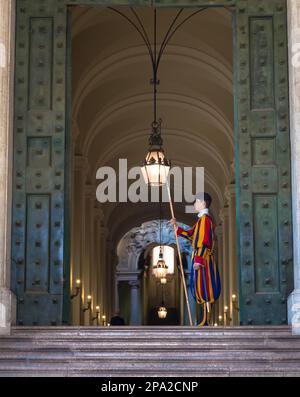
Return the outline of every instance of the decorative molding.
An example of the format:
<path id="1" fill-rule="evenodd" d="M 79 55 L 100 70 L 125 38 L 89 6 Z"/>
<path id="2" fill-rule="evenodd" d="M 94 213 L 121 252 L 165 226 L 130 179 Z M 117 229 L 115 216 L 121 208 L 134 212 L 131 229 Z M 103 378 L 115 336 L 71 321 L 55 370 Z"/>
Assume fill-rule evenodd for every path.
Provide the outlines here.
<path id="1" fill-rule="evenodd" d="M 130 279 L 129 284 L 132 290 L 133 289 L 139 289 L 140 287 L 140 281 L 138 280 L 131 280 Z"/>
<path id="2" fill-rule="evenodd" d="M 145 249 L 151 245 L 158 245 L 160 240 L 159 227 L 159 220 L 156 220 L 144 223 L 140 227 L 134 228 L 125 234 L 119 243 L 117 249 L 118 260 L 117 271 L 118 274 L 125 273 L 138 270 L 138 262 L 141 254 Z M 176 245 L 173 228 L 170 223 L 166 221 L 162 221 L 162 245 Z M 188 241 L 180 240 L 181 253 L 185 253 L 189 256 L 191 253 L 191 247 Z M 180 223 L 178 224 L 184 228 L 188 228 L 188 226 Z"/>

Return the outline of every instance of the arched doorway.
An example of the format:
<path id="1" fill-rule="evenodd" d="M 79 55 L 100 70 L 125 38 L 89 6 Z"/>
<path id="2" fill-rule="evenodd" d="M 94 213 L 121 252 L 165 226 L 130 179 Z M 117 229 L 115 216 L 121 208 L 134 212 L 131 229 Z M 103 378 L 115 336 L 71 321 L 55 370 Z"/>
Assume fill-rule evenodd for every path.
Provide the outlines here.
<path id="1" fill-rule="evenodd" d="M 125 313 L 127 324 L 138 325 L 187 325 L 186 311 L 182 287 L 180 280 L 180 272 L 178 268 L 178 261 L 174 248 L 176 243 L 170 223 L 167 221 L 162 221 L 162 237 L 161 244 L 174 252 L 170 259 L 165 255 L 165 259 L 169 265 L 169 273 L 167 277 L 167 283 L 164 289 L 164 300 L 169 313 L 165 321 L 159 321 L 157 317 L 157 310 L 162 302 L 162 287 L 159 280 L 156 279 L 153 274 L 153 264 L 155 261 L 155 253 L 152 252 L 160 246 L 160 237 L 159 232 L 160 222 L 157 220 L 147 222 L 137 227 L 132 229 L 123 236 L 119 243 L 117 252 L 118 258 L 118 263 L 115 278 L 116 297 L 115 304 L 116 309 L 121 309 L 121 313 Z M 191 248 L 187 242 L 182 242 L 181 247 L 182 256 L 184 257 L 186 280 L 189 280 Z M 194 319 L 196 320 L 196 308 L 190 296 Z M 126 291 L 125 283 L 129 286 Z M 138 288 L 138 292 L 133 290 Z M 121 291 L 121 298 L 119 292 Z"/>
<path id="2" fill-rule="evenodd" d="M 231 16 L 227 10 L 211 9 L 201 16 L 201 28 L 196 35 L 199 26 L 197 18 L 191 20 L 188 25 L 175 36 L 165 56 L 160 75 L 161 82 L 158 106 L 167 124 L 163 129 L 168 155 L 172 160 L 173 165 L 180 167 L 201 165 L 205 167 L 205 178 L 206 188 L 214 198 L 211 212 L 218 227 L 220 245 L 219 250 L 223 252 L 228 271 L 224 272 L 224 295 L 220 301 L 220 311 L 223 315 L 223 307 L 229 305 L 235 325 L 239 321 L 231 303 L 231 295 L 237 293 L 235 214 L 235 194 L 233 102 L 232 25 Z M 126 157 L 129 167 L 140 163 L 142 154 L 147 148 L 147 127 L 144 120 L 152 120 L 152 92 L 148 82 L 151 72 L 147 55 L 137 39 L 135 31 L 124 21 L 117 18 L 110 10 L 75 8 L 73 16 L 73 58 L 74 62 L 73 89 L 73 119 L 76 124 L 74 143 L 75 160 L 80 165 L 74 173 L 74 249 L 72 267 L 73 280 L 80 276 L 82 260 L 80 254 L 90 250 L 90 238 L 86 243 L 86 247 L 80 247 L 83 242 L 81 232 L 89 220 L 78 217 L 83 205 L 89 201 L 89 209 L 96 203 L 93 196 L 97 186 L 94 177 L 98 167 L 104 165 L 119 168 L 118 159 Z M 156 203 L 108 203 L 104 205 L 96 204 L 100 208 L 103 226 L 114 247 L 118 244 L 120 238 L 133 227 L 141 228 L 141 224 L 157 217 L 159 210 Z M 97 300 L 105 313 L 112 310 L 112 303 L 116 296 L 107 290 L 112 274 L 104 276 L 103 288 L 108 300 L 98 295 Z M 195 220 L 193 215 L 186 214 L 184 204 L 176 203 L 176 215 L 179 221 L 191 226 Z M 146 23 L 146 29 L 151 30 L 153 17 L 151 8 L 138 9 Z M 159 14 L 160 27 L 166 25 L 176 13 L 171 10 L 162 10 Z M 84 43 L 92 41 L 92 36 L 99 37 L 103 28 L 107 33 L 103 42 L 95 42 L 88 52 Z M 105 275 L 111 271 L 110 260 L 105 256 L 106 265 L 97 264 Z M 113 22 L 118 22 L 118 35 L 107 40 Z M 164 220 L 171 216 L 168 206 L 163 205 Z M 209 40 L 202 40 L 206 30 L 213 32 Z M 228 236 L 229 227 L 232 233 L 223 244 L 221 236 Z M 88 103 L 97 103 L 97 109 L 92 110 Z M 89 291 L 84 291 L 82 300 L 86 300 Z M 98 262 L 96 256 L 85 261 Z M 79 57 L 85 47 L 86 57 Z M 128 296 L 130 288 L 122 286 Z M 84 72 L 84 81 L 80 76 L 80 70 Z M 106 246 L 106 237 L 100 241 Z M 89 285 L 88 277 L 83 283 Z M 92 216 L 87 211 L 85 218 Z M 136 285 L 131 285 L 134 290 L 136 295 Z M 85 189 L 90 198 L 84 196 Z M 105 64 L 111 64 L 108 70 Z"/>
<path id="3" fill-rule="evenodd" d="M 98 208 L 93 197 L 95 171 L 100 164 L 113 165 L 114 159 L 126 152 L 135 164 L 145 150 L 136 150 L 146 135 L 143 112 L 136 112 L 135 124 L 124 132 L 124 126 L 130 117 L 130 109 L 143 109 L 149 101 L 147 93 L 135 91 L 137 87 L 127 86 L 121 76 L 128 75 L 127 81 L 140 82 L 143 88 L 147 69 L 138 66 L 136 74 L 129 62 L 139 65 L 143 62 L 143 55 L 127 25 L 118 22 L 118 29 L 125 29 L 122 37 L 117 32 L 96 34 L 98 29 L 109 29 L 111 25 L 107 10 L 93 8 L 73 10 L 75 19 L 73 29 L 78 46 L 72 46 L 79 67 L 73 77 L 77 85 L 74 100 L 75 117 L 70 121 L 70 97 L 65 95 L 67 83 L 64 78 L 70 66 L 70 43 L 66 42 L 68 0 L 47 2 L 31 1 L 25 10 L 20 1 L 17 10 L 19 24 L 17 28 L 14 167 L 13 197 L 12 286 L 18 298 L 18 325 L 58 324 L 69 321 L 70 292 L 77 277 L 84 278 L 77 317 L 81 324 L 89 323 L 93 315 L 89 312 L 82 313 L 88 294 L 93 290 L 93 305 L 101 299 L 102 310 L 110 315 L 113 297 L 104 293 L 95 280 L 102 280 L 104 287 L 110 285 L 115 257 L 111 254 L 122 235 L 137 224 L 154 218 L 151 206 L 141 210 L 137 216 L 137 205 L 125 207 L 121 205 Z M 240 285 L 239 308 L 243 324 L 284 324 L 287 320 L 286 299 L 292 289 L 292 254 L 289 133 L 288 116 L 286 37 L 286 8 L 284 2 L 231 1 L 234 25 L 227 10 L 214 8 L 212 2 L 200 1 L 211 8 L 201 24 L 191 25 L 170 50 L 164 73 L 169 76 L 162 87 L 161 103 L 166 125 L 166 145 L 169 149 L 169 157 L 174 158 L 179 165 L 193 165 L 191 159 L 199 158 L 208 170 L 206 188 L 213 194 L 215 219 L 220 225 L 219 231 L 223 249 L 222 263 L 227 263 L 223 284 L 228 287 L 222 303 L 230 306 L 233 280 L 228 277 L 236 252 L 238 256 Z M 69 243 L 68 194 L 70 190 L 68 172 L 70 153 L 75 154 L 73 176 L 81 193 L 73 203 L 73 213 L 77 223 L 71 234 L 75 249 L 69 261 Z M 190 225 L 183 211 L 177 208 L 178 219 Z M 73 152 L 68 149 L 70 124 L 72 129 Z M 201 29 L 219 34 L 200 35 L 200 50 L 197 45 Z M 125 43 L 132 44 L 131 52 L 122 53 Z M 233 96 L 236 102 L 235 123 L 233 123 Z M 114 131 L 123 131 L 123 137 L 112 136 Z M 162 8 L 166 17 L 169 3 L 165 2 Z M 182 68 L 194 72 L 179 75 Z M 237 241 L 233 238 L 235 225 L 237 230 Z M 222 43 L 213 41 L 217 36 L 222 38 Z M 108 43 L 115 43 L 115 54 Z M 96 96 L 109 91 L 111 101 L 106 95 Z M 86 136 L 85 121 L 90 122 Z M 100 44 L 104 45 L 100 53 L 96 51 Z M 96 53 L 93 63 L 88 56 Z M 233 65 L 231 54 L 233 48 L 235 56 Z M 101 28 L 97 25 L 103 15 Z M 87 234 L 95 238 L 81 238 Z M 96 134 L 99 127 L 103 135 Z M 181 109 L 186 111 L 183 120 Z M 208 138 L 219 137 L 214 142 Z M 119 66 L 122 73 L 115 73 Z M 97 6 L 103 2 L 93 1 Z M 90 234 L 95 227 L 98 232 Z"/>

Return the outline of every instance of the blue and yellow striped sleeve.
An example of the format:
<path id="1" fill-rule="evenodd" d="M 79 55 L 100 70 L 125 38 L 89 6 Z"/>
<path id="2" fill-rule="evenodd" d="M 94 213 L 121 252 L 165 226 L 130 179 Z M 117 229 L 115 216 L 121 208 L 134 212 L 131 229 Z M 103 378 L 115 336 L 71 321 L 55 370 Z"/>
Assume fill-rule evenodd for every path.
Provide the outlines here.
<path id="1" fill-rule="evenodd" d="M 196 224 L 191 229 L 187 230 L 182 229 L 184 228 L 178 227 L 177 230 L 177 236 L 184 238 L 190 241 L 194 240 L 193 239 L 194 232 Z"/>

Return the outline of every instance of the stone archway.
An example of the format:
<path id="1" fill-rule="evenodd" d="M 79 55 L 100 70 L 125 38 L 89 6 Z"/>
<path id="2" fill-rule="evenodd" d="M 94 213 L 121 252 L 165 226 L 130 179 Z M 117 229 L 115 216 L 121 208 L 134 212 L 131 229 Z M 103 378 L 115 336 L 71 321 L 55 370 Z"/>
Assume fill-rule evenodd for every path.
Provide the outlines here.
<path id="1" fill-rule="evenodd" d="M 138 150 L 145 142 L 144 137 L 149 134 L 145 127 L 151 108 L 151 94 L 147 92 L 148 78 L 148 59 L 143 52 L 135 34 L 126 23 L 117 26 L 121 41 L 115 36 L 108 40 L 112 24 L 119 22 L 113 13 L 101 8 L 87 9 L 81 8 L 73 8 L 74 26 L 74 42 L 73 47 L 75 83 L 73 87 L 74 97 L 74 118 L 76 141 L 74 145 L 76 164 L 82 163 L 82 169 L 76 169 L 76 177 L 81 180 L 75 195 L 77 202 L 73 217 L 78 220 L 76 230 L 83 230 L 91 221 L 79 218 L 80 205 L 88 201 L 87 196 L 97 167 L 106 164 L 115 168 L 115 161 L 122 156 L 128 158 L 128 167 L 139 162 L 142 149 Z M 193 166 L 201 157 L 201 161 L 206 167 L 206 187 L 213 197 L 212 213 L 217 224 L 223 219 L 222 207 L 228 202 L 228 208 L 224 208 L 224 229 L 221 234 L 230 226 L 234 226 L 235 218 L 228 219 L 228 215 L 234 210 L 234 198 L 235 194 L 233 160 L 232 74 L 231 52 L 232 44 L 232 34 L 231 21 L 226 11 L 213 9 L 208 12 L 208 18 L 203 19 L 202 30 L 212 29 L 214 36 L 208 44 L 204 43 L 202 34 L 193 34 L 199 25 L 196 19 L 174 39 L 165 58 L 164 73 L 161 78 L 165 83 L 160 93 L 161 114 L 170 121 L 164 127 L 164 133 L 169 142 L 167 146 L 174 166 Z M 103 225 L 112 239 L 114 247 L 126 231 L 156 217 L 159 209 L 155 203 L 126 203 L 112 203 L 103 206 Z M 93 51 L 90 47 L 81 65 L 79 61 L 85 40 L 91 42 L 90 34 L 101 37 L 104 28 L 107 32 L 97 51 Z M 75 278 L 80 272 L 80 256 L 78 252 L 83 244 L 81 235 L 77 232 L 75 244 L 74 266 L 71 271 Z M 176 217 L 186 224 L 192 225 L 195 220 L 193 216 L 187 217 L 180 205 L 175 203 Z M 139 10 L 144 16 L 147 29 L 151 29 L 152 10 L 143 8 Z M 222 47 L 224 54 L 217 54 L 221 45 L 217 37 L 224 37 L 224 34 L 218 35 L 219 30 L 224 30 L 227 38 L 225 51 L 223 39 Z M 160 15 L 167 21 L 175 11 L 168 9 Z M 91 117 L 86 114 L 92 109 L 87 103 L 98 104 Z M 169 79 L 167 75 L 168 65 L 172 65 L 173 71 L 173 78 Z M 224 296 L 224 302 L 229 302 L 230 290 L 228 281 L 228 291 Z M 175 121 L 173 116 L 181 113 L 186 116 Z M 163 214 L 165 218 L 170 217 L 169 205 Z M 122 88 L 116 90 L 116 78 Z M 188 68 L 189 72 L 183 75 L 180 71 Z M 212 82 L 217 90 L 208 89 Z M 209 77 L 209 82 L 204 82 L 204 74 Z M 195 86 L 204 88 L 204 84 L 206 88 L 203 93 Z M 87 256 L 85 267 L 89 268 L 89 260 Z M 106 84 L 105 97 L 101 94 Z M 228 266 L 229 255 L 224 255 Z M 232 286 L 232 276 L 227 277 Z M 230 190 L 226 189 L 226 183 L 230 184 Z M 105 306 L 99 298 L 100 307 Z M 214 164 L 213 169 L 208 169 L 210 164 Z M 88 184 L 83 183 L 85 175 Z M 224 250 L 228 253 L 226 241 Z M 96 257 L 92 262 L 91 267 L 96 262 Z M 89 283 L 87 277 L 83 284 Z M 218 142 L 218 135 L 223 143 Z M 91 246 L 88 240 L 86 247 Z M 220 95 L 212 94 L 220 91 Z M 85 217 L 90 217 L 90 211 Z M 104 273 L 102 278 L 106 280 Z"/>
<path id="2" fill-rule="evenodd" d="M 120 241 L 117 248 L 118 263 L 116 268 L 115 281 L 115 299 L 116 309 L 119 309 L 119 301 L 118 286 L 120 282 L 125 282 L 129 283 L 131 290 L 131 319 L 130 323 L 136 325 L 141 325 L 141 320 L 137 315 L 140 311 L 141 297 L 137 294 L 140 287 L 141 275 L 143 270 L 139 269 L 139 262 L 141 254 L 153 247 L 160 244 L 160 220 L 153 220 L 142 224 L 141 226 L 133 228 L 124 235 Z M 162 232 L 161 237 L 161 244 L 174 247 L 176 244 L 173 228 L 168 221 L 164 220 L 161 223 Z M 190 264 L 191 251 L 191 247 L 189 243 L 185 241 L 180 242 L 181 253 L 186 256 L 188 264 Z M 196 316 L 195 307 L 192 296 L 189 296 L 192 305 L 194 318 Z M 190 268 L 185 271 L 187 281 L 188 281 Z M 186 224 L 178 223 L 181 227 L 188 228 Z"/>
<path id="3" fill-rule="evenodd" d="M 8 332 L 11 324 L 11 315 L 13 304 L 9 278 L 11 263 L 9 251 L 10 245 L 9 218 L 11 203 L 10 195 L 11 165 L 11 159 L 12 145 L 9 137 L 11 136 L 11 126 L 10 122 L 13 111 L 10 100 L 13 96 L 13 92 L 7 79 L 2 78 L 8 74 L 12 75 L 12 63 L 8 62 L 5 67 L 0 69 L 2 87 L 6 87 L 6 90 L 1 90 L 1 140 L 1 159 L 4 165 L 2 179 L 4 189 L 1 189 L 1 202 L 3 202 L 4 218 L 1 217 L 1 261 L 0 265 L 1 295 L 1 330 Z M 291 99 L 290 103 L 291 117 L 291 126 L 293 186 L 293 209 L 294 251 L 294 270 L 295 290 L 290 300 L 290 305 L 289 312 L 292 325 L 295 332 L 299 332 L 300 327 L 299 310 L 299 296 L 300 274 L 299 269 L 300 257 L 298 244 L 299 228 L 299 183 L 298 179 L 299 161 L 298 151 L 299 147 L 298 136 L 299 123 L 298 88 L 299 67 L 291 61 L 297 50 L 299 28 L 297 17 L 299 14 L 300 5 L 299 0 L 288 0 L 288 24 L 290 47 L 290 78 L 291 86 L 290 95 Z M 0 39 L 3 43 L 7 54 L 13 54 L 15 45 L 13 35 L 7 35 L 7 32 L 12 32 L 15 12 L 15 6 L 14 1 L 1 0 L 0 5 L 3 24 L 5 30 L 1 31 L 1 37 Z M 7 96 L 7 89 L 11 93 Z"/>

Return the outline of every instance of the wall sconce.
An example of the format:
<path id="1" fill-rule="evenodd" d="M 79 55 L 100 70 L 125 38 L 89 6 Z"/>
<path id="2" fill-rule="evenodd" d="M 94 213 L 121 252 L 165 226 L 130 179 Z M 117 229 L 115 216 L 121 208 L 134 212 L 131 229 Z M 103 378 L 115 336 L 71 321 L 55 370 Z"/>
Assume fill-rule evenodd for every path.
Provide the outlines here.
<path id="1" fill-rule="evenodd" d="M 72 300 L 80 294 L 81 288 L 81 281 L 82 280 L 78 279 L 76 281 L 76 291 L 75 293 L 71 295 L 70 299 Z"/>
<path id="2" fill-rule="evenodd" d="M 224 324 L 226 327 L 228 319 L 229 321 L 230 323 L 232 319 L 229 317 L 228 316 L 229 307 L 228 306 L 224 306 Z"/>
<path id="3" fill-rule="evenodd" d="M 103 326 L 106 326 L 106 315 L 103 315 L 102 318 L 103 322 Z"/>
<path id="4" fill-rule="evenodd" d="M 95 317 L 92 317 L 92 322 L 94 322 L 96 320 L 97 327 L 99 324 L 99 320 L 100 310 L 100 306 L 96 306 L 96 311 L 95 315 L 96 313 Z"/>
<path id="5" fill-rule="evenodd" d="M 226 327 L 227 323 L 227 320 L 228 306 L 224 306 L 224 313 L 223 311 L 224 315 L 224 324 Z"/>
<path id="6" fill-rule="evenodd" d="M 91 305 L 92 297 L 93 296 L 89 295 L 87 297 L 87 305 L 84 309 L 83 307 L 83 312 L 85 312 L 89 310 L 91 310 Z"/>
<path id="7" fill-rule="evenodd" d="M 237 311 L 239 312 L 239 307 L 237 303 L 237 295 L 233 294 L 232 297 L 233 308 Z"/>
<path id="8" fill-rule="evenodd" d="M 218 323 L 214 323 L 214 327 L 218 327 Z"/>
<path id="9" fill-rule="evenodd" d="M 220 314 L 218 318 L 219 319 L 219 323 L 222 324 L 222 322 L 224 326 L 223 319 L 223 318 Z"/>

